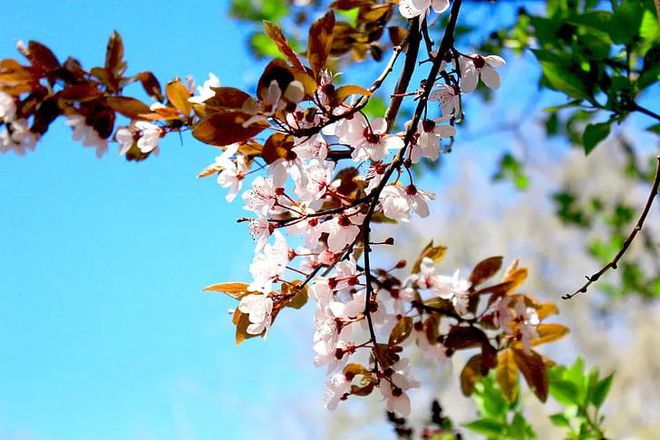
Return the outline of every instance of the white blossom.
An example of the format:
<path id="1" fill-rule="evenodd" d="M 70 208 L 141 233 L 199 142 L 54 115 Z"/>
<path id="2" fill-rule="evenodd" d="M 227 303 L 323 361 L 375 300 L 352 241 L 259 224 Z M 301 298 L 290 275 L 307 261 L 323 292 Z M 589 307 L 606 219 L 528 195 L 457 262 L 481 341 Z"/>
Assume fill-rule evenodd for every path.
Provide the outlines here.
<path id="1" fill-rule="evenodd" d="M 215 91 L 212 89 L 215 87 L 220 87 L 220 82 L 217 76 L 212 73 L 209 73 L 209 78 L 204 82 L 202 86 L 197 86 L 197 95 L 189 98 L 188 101 L 192 103 L 202 104 L 209 99 L 215 96 Z"/>
<path id="2" fill-rule="evenodd" d="M 99 159 L 104 155 L 108 147 L 108 143 L 106 139 L 102 139 L 94 128 L 86 124 L 84 116 L 76 114 L 68 116 L 66 123 L 69 126 L 73 128 L 73 139 L 76 141 L 82 141 L 84 147 L 95 147 L 96 155 Z"/>
<path id="3" fill-rule="evenodd" d="M 464 93 L 469 93 L 476 89 L 479 77 L 489 89 L 495 90 L 499 88 L 500 84 L 499 74 L 493 69 L 505 65 L 505 60 L 499 56 L 495 55 L 482 56 L 477 54 L 473 54 L 468 56 L 461 56 L 459 59 L 459 66 L 461 77 L 461 88 Z"/>
<path id="4" fill-rule="evenodd" d="M 272 314 L 273 302 L 271 298 L 266 295 L 254 294 L 250 294 L 241 298 L 238 308 L 242 313 L 248 314 L 250 323 L 247 328 L 247 333 L 254 335 L 260 335 L 265 332 L 267 332 L 272 322 Z"/>

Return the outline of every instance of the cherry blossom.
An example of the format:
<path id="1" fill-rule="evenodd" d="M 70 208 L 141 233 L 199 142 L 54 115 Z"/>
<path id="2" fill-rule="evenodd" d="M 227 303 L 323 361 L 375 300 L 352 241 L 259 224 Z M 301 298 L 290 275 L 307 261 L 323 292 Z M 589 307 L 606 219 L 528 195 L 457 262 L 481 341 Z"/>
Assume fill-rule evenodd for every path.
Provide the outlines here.
<path id="1" fill-rule="evenodd" d="M 339 401 L 343 399 L 345 395 L 350 392 L 351 384 L 343 373 L 338 373 L 331 376 L 326 383 L 326 393 L 324 397 L 326 409 L 335 410 L 339 402 Z"/>
<path id="2" fill-rule="evenodd" d="M 329 250 L 335 253 L 343 251 L 346 246 L 353 243 L 360 231 L 361 220 L 364 216 L 361 214 L 352 214 L 347 213 L 331 218 L 320 225 L 319 230 L 328 234 L 327 242 Z"/>
<path id="3" fill-rule="evenodd" d="M 212 73 L 209 73 L 209 78 L 204 82 L 202 86 L 197 86 L 197 95 L 189 98 L 188 101 L 192 103 L 198 104 L 202 104 L 209 99 L 215 96 L 215 91 L 212 89 L 215 87 L 220 87 L 220 82 L 217 76 Z"/>
<path id="4" fill-rule="evenodd" d="M 408 19 L 416 17 L 420 15 L 425 16 L 428 12 L 429 8 L 433 8 L 436 13 L 441 13 L 448 9 L 449 5 L 449 0 L 401 0 L 399 4 L 399 9 L 402 16 Z"/>
<path id="5" fill-rule="evenodd" d="M 6 122 L 10 122 L 14 119 L 16 111 L 16 105 L 13 97 L 10 95 L 0 90 L 0 120 Z"/>
<path id="6" fill-rule="evenodd" d="M 406 417 L 410 415 L 411 409 L 410 399 L 406 391 L 419 386 L 419 382 L 409 376 L 410 372 L 409 359 L 402 358 L 390 367 L 394 372 L 388 379 L 381 380 L 380 386 L 380 390 L 386 401 L 387 410 L 397 413 L 400 417 Z"/>
<path id="7" fill-rule="evenodd" d="M 104 155 L 108 148 L 108 143 L 106 139 L 102 139 L 94 128 L 86 124 L 85 119 L 82 115 L 72 115 L 68 117 L 67 125 L 73 128 L 73 139 L 77 141 L 82 141 L 84 147 L 95 147 L 96 151 L 96 155 L 99 159 Z"/>
<path id="8" fill-rule="evenodd" d="M 434 199 L 436 194 L 417 189 L 415 186 L 410 185 L 405 188 L 399 185 L 392 184 L 386 186 L 381 193 L 381 198 L 380 200 L 384 215 L 394 220 L 405 222 L 409 221 L 413 211 L 421 217 L 427 217 L 430 213 L 428 207 L 427 201 Z"/>
<path id="9" fill-rule="evenodd" d="M 248 314 L 250 323 L 247 328 L 247 333 L 254 335 L 259 335 L 268 331 L 272 321 L 272 316 L 273 302 L 271 298 L 266 295 L 252 294 L 241 298 L 238 308 L 242 313 Z"/>
<path id="10" fill-rule="evenodd" d="M 278 230 L 273 233 L 275 241 L 272 245 L 268 243 L 264 245 L 263 249 L 257 251 L 251 264 L 249 269 L 254 281 L 248 286 L 248 290 L 253 291 L 259 291 L 265 293 L 271 292 L 273 283 L 283 276 L 288 262 L 288 249 L 286 241 L 284 237 Z"/>
<path id="11" fill-rule="evenodd" d="M 531 346 L 531 340 L 539 337 L 536 327 L 540 322 L 538 315 L 535 309 L 526 305 L 524 297 L 520 296 L 514 307 L 516 314 L 515 321 L 518 322 L 522 342 L 525 350 L 530 352 Z"/>
<path id="12" fill-rule="evenodd" d="M 225 197 L 228 202 L 232 202 L 241 188 L 243 180 L 248 173 L 249 168 L 243 155 L 239 155 L 232 160 L 231 158 L 237 154 L 239 144 L 232 144 L 219 156 L 216 158 L 214 166 L 220 169 L 217 179 L 218 184 L 224 188 L 231 188 Z"/>
<path id="13" fill-rule="evenodd" d="M 266 178 L 259 176 L 253 180 L 252 188 L 241 195 L 246 204 L 245 209 L 252 211 L 258 214 L 266 216 L 274 206 L 278 199 L 275 186 L 273 185 L 272 178 Z"/>
<path id="14" fill-rule="evenodd" d="M 433 92 L 432 91 L 429 97 L 429 101 L 439 101 L 443 117 L 442 118 L 443 120 L 452 118 L 460 119 L 461 112 L 460 95 L 460 90 L 455 86 L 444 84 L 438 84 Z"/>
<path id="15" fill-rule="evenodd" d="M 427 158 L 434 161 L 438 159 L 440 152 L 440 143 L 442 138 L 446 138 L 453 137 L 456 132 L 455 128 L 450 125 L 438 125 L 435 121 L 427 119 L 419 122 L 414 144 L 411 145 L 410 158 L 413 163 L 417 163 L 423 158 Z"/>
<path id="16" fill-rule="evenodd" d="M 353 147 L 352 158 L 357 161 L 361 161 L 369 159 L 376 161 L 385 158 L 390 150 L 399 149 L 404 146 L 403 139 L 397 135 L 386 134 L 387 130 L 387 124 L 384 118 L 377 118 L 369 122 L 366 117 L 356 118 L 356 125 L 345 135 L 339 139 Z"/>
<path id="17" fill-rule="evenodd" d="M 500 85 L 500 81 L 499 74 L 493 69 L 505 65 L 505 60 L 499 56 L 495 55 L 482 56 L 477 54 L 473 54 L 468 56 L 461 56 L 459 59 L 459 68 L 461 75 L 461 85 L 463 93 L 469 93 L 476 89 L 479 77 L 487 87 L 493 90 L 497 90 Z"/>
<path id="18" fill-rule="evenodd" d="M 9 151 L 13 151 L 17 154 L 22 156 L 29 150 L 34 150 L 38 137 L 39 136 L 31 131 L 26 120 L 22 118 L 20 119 L 14 120 L 6 124 L 6 129 L 0 132 L 0 153 L 4 153 Z"/>
<path id="19" fill-rule="evenodd" d="M 441 298 L 451 300 L 452 303 L 458 314 L 462 316 L 468 313 L 467 308 L 469 299 L 468 296 L 468 290 L 470 287 L 470 283 L 466 280 L 460 278 L 460 270 L 457 269 L 452 276 L 436 275 L 433 281 L 433 291 Z"/>

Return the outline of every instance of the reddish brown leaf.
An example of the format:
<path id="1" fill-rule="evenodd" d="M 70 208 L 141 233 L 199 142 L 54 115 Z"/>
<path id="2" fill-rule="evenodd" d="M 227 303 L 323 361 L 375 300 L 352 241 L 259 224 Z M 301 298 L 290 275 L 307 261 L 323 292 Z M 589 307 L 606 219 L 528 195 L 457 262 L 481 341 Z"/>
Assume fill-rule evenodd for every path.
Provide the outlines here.
<path id="1" fill-rule="evenodd" d="M 200 141 L 207 144 L 219 146 L 223 146 L 231 144 L 235 142 L 244 142 L 251 138 L 265 129 L 268 125 L 263 122 L 258 121 L 246 127 L 242 125 L 251 116 L 241 112 L 228 112 L 226 113 L 216 113 L 212 114 L 198 123 L 194 128 L 192 132 L 193 136 Z"/>
<path id="2" fill-rule="evenodd" d="M 325 67 L 331 49 L 333 36 L 333 30 L 335 23 L 335 19 L 333 11 L 328 11 L 324 16 L 313 23 L 309 31 L 307 57 L 314 74 L 318 76 L 319 72 Z"/>
<path id="3" fill-rule="evenodd" d="M 445 347 L 452 349 L 461 349 L 483 345 L 484 343 L 488 343 L 488 339 L 485 333 L 481 330 L 475 327 L 452 326 L 445 340 Z"/>
<path id="4" fill-rule="evenodd" d="M 66 101 L 86 101 L 95 99 L 101 96 L 101 92 L 95 87 L 90 84 L 79 84 L 77 85 L 70 85 L 66 87 L 62 90 L 56 94 L 57 98 Z"/>
<path id="5" fill-rule="evenodd" d="M 46 71 L 51 71 L 60 67 L 60 62 L 51 50 L 47 46 L 35 41 L 29 41 L 27 49 L 24 53 L 32 64 Z"/>
<path id="6" fill-rule="evenodd" d="M 151 113 L 150 107 L 138 100 L 133 98 L 121 96 L 112 96 L 107 98 L 107 102 L 110 107 L 123 115 L 132 119 L 139 119 L 141 115 Z"/>
<path id="7" fill-rule="evenodd" d="M 118 32 L 114 31 L 109 38 L 107 45 L 106 52 L 105 67 L 114 79 L 117 79 L 121 77 L 125 71 L 127 66 L 125 61 L 123 60 L 124 54 L 124 47 L 122 38 Z"/>
<path id="8" fill-rule="evenodd" d="M 242 109 L 245 102 L 250 99 L 250 95 L 238 89 L 230 87 L 219 87 L 214 89 L 215 91 L 215 95 L 204 102 L 204 104 L 207 108 L 207 110 L 224 111 L 237 111 Z"/>
<path id="9" fill-rule="evenodd" d="M 276 44 L 279 50 L 297 70 L 305 71 L 305 67 L 304 67 L 296 54 L 289 45 L 286 38 L 277 24 L 269 21 L 264 21 L 263 24 L 265 34 Z"/>
<path id="10" fill-rule="evenodd" d="M 286 62 L 280 59 L 274 59 L 266 67 L 257 84 L 257 95 L 260 99 L 264 99 L 267 91 L 272 81 L 276 81 L 281 91 L 284 92 L 288 86 L 295 78 L 295 77 L 291 69 Z"/>
<path id="11" fill-rule="evenodd" d="M 142 86 L 145 91 L 150 97 L 154 98 L 160 102 L 163 98 L 162 89 L 160 83 L 153 73 L 148 71 L 144 71 L 137 74 L 135 78 L 141 82 Z"/>
<path id="12" fill-rule="evenodd" d="M 470 275 L 469 280 L 474 288 L 493 276 L 498 272 L 502 265 L 503 258 L 499 256 L 488 258 L 478 263 L 475 267 Z"/>
<path id="13" fill-rule="evenodd" d="M 465 396 L 469 396 L 473 393 L 475 385 L 481 377 L 481 355 L 477 354 L 470 358 L 464 367 L 460 375 L 461 390 Z"/>
<path id="14" fill-rule="evenodd" d="M 548 380 L 546 366 L 542 357 L 537 353 L 533 351 L 528 351 L 514 347 L 510 349 L 513 351 L 515 362 L 530 388 L 541 402 L 546 402 L 548 394 Z"/>
<path id="15" fill-rule="evenodd" d="M 267 164 L 270 164 L 279 159 L 287 156 L 294 144 L 294 139 L 292 136 L 281 133 L 274 133 L 265 141 L 262 153 L 262 157 Z"/>

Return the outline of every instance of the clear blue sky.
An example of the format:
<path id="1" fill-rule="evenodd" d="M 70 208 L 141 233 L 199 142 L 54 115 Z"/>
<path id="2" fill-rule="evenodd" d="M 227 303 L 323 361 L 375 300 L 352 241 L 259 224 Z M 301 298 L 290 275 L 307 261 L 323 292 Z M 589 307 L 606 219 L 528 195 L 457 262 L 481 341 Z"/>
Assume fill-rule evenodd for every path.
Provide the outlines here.
<path id="1" fill-rule="evenodd" d="M 233 328 L 225 310 L 234 305 L 230 299 L 201 293 L 201 287 L 217 281 L 247 279 L 247 265 L 251 258 L 251 240 L 243 227 L 232 220 L 243 214 L 240 204 L 228 205 L 214 179 L 198 181 L 194 175 L 214 159 L 214 150 L 183 136 L 183 146 L 175 136 L 165 139 L 160 157 L 137 164 L 127 162 L 116 155 L 116 144 L 105 158 L 97 161 L 92 151 L 72 142 L 70 129 L 60 121 L 49 130 L 36 152 L 21 158 L 9 153 L 0 157 L 0 395 L 0 439 L 262 438 L 268 431 L 268 421 L 286 415 L 286 404 L 297 395 L 320 402 L 322 373 L 314 369 L 307 351 L 285 343 L 293 327 L 284 326 L 270 334 L 268 344 L 251 341 L 237 348 L 233 342 Z M 255 81 L 245 74 L 254 73 L 240 25 L 227 19 L 224 2 L 202 1 L 174 2 L 117 0 L 106 2 L 40 0 L 12 2 L 11 7 L 2 7 L 3 23 L 0 29 L 0 58 L 19 56 L 13 47 L 17 39 L 43 41 L 60 57 L 75 56 L 87 67 L 103 63 L 106 39 L 115 28 L 123 35 L 130 72 L 151 69 L 164 82 L 175 75 L 192 74 L 201 80 L 214 70 L 225 84 L 241 86 Z"/>

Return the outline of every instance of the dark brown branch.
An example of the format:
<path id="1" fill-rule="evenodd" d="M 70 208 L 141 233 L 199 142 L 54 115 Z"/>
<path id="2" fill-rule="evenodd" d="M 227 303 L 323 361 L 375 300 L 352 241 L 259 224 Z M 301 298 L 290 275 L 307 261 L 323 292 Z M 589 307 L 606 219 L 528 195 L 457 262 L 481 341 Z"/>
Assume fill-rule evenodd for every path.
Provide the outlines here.
<path id="1" fill-rule="evenodd" d="M 581 293 L 586 293 L 588 288 L 594 283 L 598 281 L 602 275 L 611 269 L 616 269 L 619 262 L 634 240 L 637 235 L 641 230 L 655 198 L 658 193 L 658 189 L 660 186 L 660 154 L 656 156 L 657 162 L 655 176 L 649 195 L 643 210 L 635 226 L 624 242 L 622 247 L 612 260 L 595 273 L 587 277 L 587 282 L 581 287 L 571 294 L 563 295 L 561 299 L 568 300 Z"/>
<path id="2" fill-rule="evenodd" d="M 362 224 L 362 238 L 364 245 L 364 266 L 366 282 L 365 306 L 364 313 L 367 319 L 371 340 L 376 348 L 377 342 L 370 309 L 370 304 L 373 294 L 373 278 L 370 265 L 370 244 L 371 221 L 375 212 L 382 191 L 395 171 L 399 169 L 404 161 L 405 153 L 411 144 L 422 114 L 425 109 L 428 98 L 436 81 L 444 58 L 448 51 L 454 46 L 454 32 L 461 5 L 461 0 L 454 0 L 448 23 L 436 57 L 430 70 L 422 93 L 417 104 L 412 123 L 408 126 L 404 140 L 404 145 L 388 167 L 377 187 L 368 195 L 371 199 L 367 213 Z M 411 19 L 409 25 L 410 42 L 417 41 L 417 50 L 413 51 L 409 49 L 406 55 L 406 61 L 398 84 L 408 84 L 416 66 L 416 60 L 420 39 L 420 28 L 417 19 Z M 389 106 L 399 108 L 401 103 L 395 95 Z M 374 370 L 378 372 L 378 354 L 375 349 L 374 353 L 375 365 Z M 391 117 L 394 118 L 397 114 L 390 111 Z"/>
<path id="3" fill-rule="evenodd" d="M 660 120 L 660 115 L 648 109 L 633 102 L 631 108 L 631 110 L 640 112 L 657 120 Z"/>
<path id="4" fill-rule="evenodd" d="M 403 70 L 397 83 L 388 108 L 384 116 L 387 124 L 388 129 L 392 127 L 394 120 L 398 114 L 404 96 L 408 87 L 416 66 L 421 39 L 422 37 L 420 32 L 419 17 L 410 20 L 408 35 L 408 46 Z"/>

